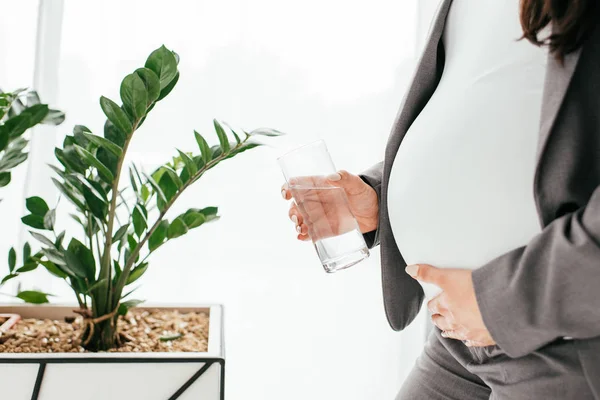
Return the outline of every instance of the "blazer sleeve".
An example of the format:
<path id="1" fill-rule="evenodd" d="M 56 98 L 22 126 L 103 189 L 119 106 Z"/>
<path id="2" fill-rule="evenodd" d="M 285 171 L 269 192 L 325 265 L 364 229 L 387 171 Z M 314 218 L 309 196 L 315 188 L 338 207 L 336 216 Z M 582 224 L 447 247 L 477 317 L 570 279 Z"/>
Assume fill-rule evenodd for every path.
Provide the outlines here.
<path id="1" fill-rule="evenodd" d="M 367 170 L 359 174 L 362 180 L 374 189 L 377 195 L 379 206 L 381 210 L 381 186 L 383 178 L 383 161 L 376 164 Z M 379 229 L 366 233 L 363 236 L 368 247 L 371 249 L 378 245 L 379 245 Z"/>
<path id="2" fill-rule="evenodd" d="M 507 253 L 473 272 L 473 281 L 477 300 L 486 326 L 499 347 L 512 357 L 523 356 L 559 338 L 566 337 L 582 339 L 600 336 L 600 185 L 594 192 L 586 206 L 553 221 L 527 245 Z"/>

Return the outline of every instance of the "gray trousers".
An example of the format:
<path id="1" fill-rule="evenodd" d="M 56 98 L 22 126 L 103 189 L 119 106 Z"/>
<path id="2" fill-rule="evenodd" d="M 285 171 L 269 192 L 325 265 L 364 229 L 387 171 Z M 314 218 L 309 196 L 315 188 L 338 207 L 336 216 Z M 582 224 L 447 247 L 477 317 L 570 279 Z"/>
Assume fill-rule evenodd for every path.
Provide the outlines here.
<path id="1" fill-rule="evenodd" d="M 576 351 L 571 341 L 559 340 L 535 352 L 519 358 L 509 358 L 496 346 L 477 348 L 469 348 L 459 341 L 441 338 L 439 329 L 434 328 L 422 353 L 395 400 L 481 400 L 485 399 L 504 400 L 533 400 L 537 399 L 550 400 L 594 400 L 595 398 L 587 382 Z"/>

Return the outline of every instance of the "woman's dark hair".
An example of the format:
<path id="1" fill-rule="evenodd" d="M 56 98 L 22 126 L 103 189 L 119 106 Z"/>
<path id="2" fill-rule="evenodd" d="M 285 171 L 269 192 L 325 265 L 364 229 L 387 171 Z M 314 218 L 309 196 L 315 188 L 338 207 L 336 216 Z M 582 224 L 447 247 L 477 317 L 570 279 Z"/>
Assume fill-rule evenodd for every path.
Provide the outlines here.
<path id="1" fill-rule="evenodd" d="M 592 32 L 600 18 L 599 7 L 600 0 L 521 0 L 521 23 L 524 33 L 522 37 L 537 45 L 548 45 L 550 50 L 559 60 L 563 60 L 566 55 L 578 49 Z M 550 24 L 553 32 L 546 37 L 540 37 L 541 32 Z"/>

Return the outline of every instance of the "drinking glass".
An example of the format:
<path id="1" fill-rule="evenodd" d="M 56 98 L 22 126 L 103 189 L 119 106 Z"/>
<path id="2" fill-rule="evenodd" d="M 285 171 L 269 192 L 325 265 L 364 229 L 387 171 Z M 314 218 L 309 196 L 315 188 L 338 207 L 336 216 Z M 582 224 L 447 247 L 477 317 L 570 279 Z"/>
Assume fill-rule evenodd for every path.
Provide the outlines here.
<path id="1" fill-rule="evenodd" d="M 321 262 L 326 272 L 331 273 L 350 267 L 365 259 L 369 256 L 369 252 L 356 220 L 351 211 L 347 197 L 343 188 L 328 183 L 327 176 L 337 171 L 326 146 L 324 141 L 320 140 L 295 149 L 279 158 L 278 161 L 295 202 L 308 228 L 308 234 L 314 245 Z"/>

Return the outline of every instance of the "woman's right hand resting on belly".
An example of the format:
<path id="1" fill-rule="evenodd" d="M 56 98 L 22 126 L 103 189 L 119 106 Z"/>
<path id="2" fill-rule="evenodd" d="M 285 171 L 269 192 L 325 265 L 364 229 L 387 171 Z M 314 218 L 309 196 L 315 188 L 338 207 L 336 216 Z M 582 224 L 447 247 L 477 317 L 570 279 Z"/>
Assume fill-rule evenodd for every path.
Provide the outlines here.
<path id="1" fill-rule="evenodd" d="M 291 190 L 287 183 L 282 186 L 282 197 L 287 200 L 292 199 L 292 191 L 296 194 L 295 202 L 291 203 L 288 215 L 294 224 L 298 233 L 297 238 L 304 241 L 310 240 L 308 223 L 303 216 L 296 203 L 303 203 L 303 207 L 308 207 L 312 204 L 318 205 L 318 213 L 329 220 L 329 225 L 334 226 L 339 218 L 334 207 L 340 202 L 335 200 L 336 192 L 327 190 L 294 190 L 295 186 L 306 188 L 307 187 L 331 186 L 343 188 L 348 199 L 350 209 L 358 223 L 362 233 L 368 233 L 378 228 L 378 199 L 375 190 L 367 184 L 358 176 L 342 170 L 325 178 L 321 177 L 304 177 L 291 180 Z M 316 212 L 313 208 L 309 213 L 314 216 Z M 297 199 L 301 195 L 304 199 Z M 307 201 L 301 201 L 311 198 Z"/>

